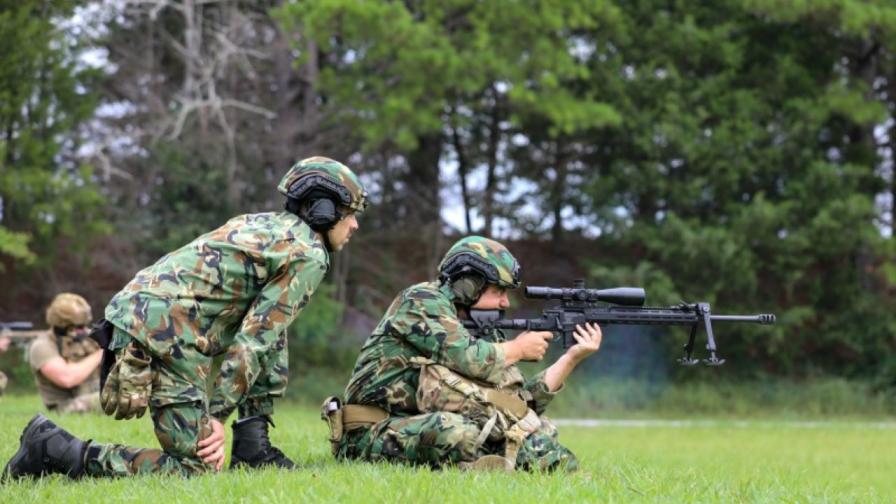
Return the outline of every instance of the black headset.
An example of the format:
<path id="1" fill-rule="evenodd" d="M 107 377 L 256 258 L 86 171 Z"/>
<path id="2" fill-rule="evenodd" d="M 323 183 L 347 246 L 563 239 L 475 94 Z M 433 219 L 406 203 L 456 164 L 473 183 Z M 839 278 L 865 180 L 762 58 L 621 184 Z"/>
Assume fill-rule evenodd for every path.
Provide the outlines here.
<path id="1" fill-rule="evenodd" d="M 342 218 L 342 214 L 336 208 L 334 201 L 328 197 L 319 197 L 315 199 L 312 197 L 308 208 L 305 214 L 305 221 L 315 232 L 324 232 L 330 229 Z"/>
<path id="2" fill-rule="evenodd" d="M 347 188 L 323 175 L 313 174 L 300 179 L 289 188 L 288 197 L 298 202 L 309 202 L 307 210 L 302 217 L 311 229 L 317 232 L 326 232 L 345 216 L 337 209 L 337 204 L 350 205 L 352 200 L 351 195 Z"/>

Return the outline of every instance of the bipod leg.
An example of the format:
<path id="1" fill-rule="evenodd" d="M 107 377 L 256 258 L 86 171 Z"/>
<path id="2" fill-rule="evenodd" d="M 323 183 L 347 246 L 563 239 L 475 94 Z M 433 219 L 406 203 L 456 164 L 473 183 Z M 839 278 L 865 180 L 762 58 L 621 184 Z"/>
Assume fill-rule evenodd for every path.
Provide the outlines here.
<path id="1" fill-rule="evenodd" d="M 725 363 L 725 359 L 719 359 L 716 355 L 716 345 L 714 340 L 714 336 L 711 324 L 711 311 L 708 303 L 698 303 L 698 315 L 703 319 L 707 335 L 707 343 L 706 348 L 709 353 L 709 357 L 703 360 L 703 364 L 710 366 L 719 366 Z"/>
<path id="2" fill-rule="evenodd" d="M 693 358 L 693 351 L 695 343 L 697 328 L 696 322 L 691 328 L 688 342 L 684 346 L 685 356 L 678 360 L 681 365 L 690 366 L 698 364 L 699 360 Z"/>

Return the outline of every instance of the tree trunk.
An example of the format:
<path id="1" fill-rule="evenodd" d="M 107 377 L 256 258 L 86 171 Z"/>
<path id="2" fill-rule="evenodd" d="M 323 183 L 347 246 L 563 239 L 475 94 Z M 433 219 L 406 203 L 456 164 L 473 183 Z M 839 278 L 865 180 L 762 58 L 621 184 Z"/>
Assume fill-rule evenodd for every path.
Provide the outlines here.
<path id="1" fill-rule="evenodd" d="M 465 220 L 465 230 L 467 234 L 471 234 L 472 230 L 470 212 L 470 202 L 467 181 L 467 175 L 469 166 L 464 147 L 456 127 L 452 127 L 452 138 L 458 161 L 458 173 L 460 180 L 462 200 Z"/>
<path id="2" fill-rule="evenodd" d="M 875 180 L 878 157 L 874 137 L 874 123 L 867 124 L 856 124 L 848 131 L 850 145 L 846 154 L 846 160 L 856 164 L 870 167 L 871 172 L 863 180 L 861 189 L 874 199 L 878 186 Z M 858 56 L 853 58 L 854 64 L 853 72 L 855 77 L 864 82 L 867 87 L 865 99 L 869 101 L 875 100 L 873 88 L 878 73 L 877 64 L 881 47 L 879 43 L 872 41 L 866 41 L 860 49 Z"/>
<path id="3" fill-rule="evenodd" d="M 486 184 L 483 199 L 483 210 L 484 222 L 483 231 L 485 235 L 491 237 L 493 234 L 494 202 L 496 187 L 496 175 L 498 151 L 498 146 L 500 139 L 500 125 L 499 96 L 495 93 L 495 102 L 492 110 L 491 119 L 489 127 L 489 138 L 487 156 L 487 171 Z"/>
<path id="4" fill-rule="evenodd" d="M 562 143 L 558 141 L 555 147 L 554 164 L 555 178 L 551 187 L 550 200 L 551 210 L 553 217 L 553 222 L 551 230 L 551 236 L 554 243 L 556 244 L 563 240 L 563 236 L 562 209 L 563 209 L 566 181 L 568 169 L 567 162 L 563 153 L 563 147 Z"/>
<path id="5" fill-rule="evenodd" d="M 403 207 L 405 220 L 423 226 L 432 226 L 440 224 L 440 198 L 439 163 L 441 156 L 443 139 L 441 135 L 437 133 L 425 135 L 418 137 L 418 147 L 407 155 L 408 171 L 406 178 L 406 192 Z"/>

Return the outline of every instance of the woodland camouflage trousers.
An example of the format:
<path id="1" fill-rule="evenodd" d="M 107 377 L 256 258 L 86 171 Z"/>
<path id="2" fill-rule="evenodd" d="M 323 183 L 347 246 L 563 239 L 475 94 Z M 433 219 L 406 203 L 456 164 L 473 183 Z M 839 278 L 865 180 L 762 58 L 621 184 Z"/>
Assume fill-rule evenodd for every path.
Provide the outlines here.
<path id="1" fill-rule="evenodd" d="M 369 428 L 359 428 L 345 434 L 336 454 L 338 458 L 398 462 L 435 467 L 441 467 L 463 461 L 472 461 L 485 454 L 504 454 L 503 443 L 486 442 L 482 447 L 475 447 L 481 430 L 475 422 L 459 414 L 446 412 L 436 412 L 407 417 L 391 417 Z M 557 441 L 557 430 L 552 424 L 542 417 L 542 428 L 530 435 L 520 449 L 516 461 L 516 468 L 531 470 L 548 470 L 563 469 L 571 471 L 578 469 L 578 464 L 575 455 Z"/>
<path id="2" fill-rule="evenodd" d="M 122 476 L 147 473 L 176 473 L 191 475 L 211 469 L 196 456 L 198 441 L 211 433 L 206 384 L 212 360 L 189 346 L 177 349 L 178 358 L 169 365 L 152 360 L 154 375 L 149 410 L 161 449 L 138 448 L 114 444 L 102 444 L 91 441 L 86 454 L 86 472 L 93 476 Z M 248 397 L 239 407 L 239 418 L 260 415 L 273 415 L 273 397 L 282 396 L 286 386 L 287 376 L 281 372 L 287 356 L 285 351 L 272 353 L 261 359 L 262 369 L 259 377 L 250 389 Z M 178 396 L 185 398 L 183 402 L 175 402 Z"/>

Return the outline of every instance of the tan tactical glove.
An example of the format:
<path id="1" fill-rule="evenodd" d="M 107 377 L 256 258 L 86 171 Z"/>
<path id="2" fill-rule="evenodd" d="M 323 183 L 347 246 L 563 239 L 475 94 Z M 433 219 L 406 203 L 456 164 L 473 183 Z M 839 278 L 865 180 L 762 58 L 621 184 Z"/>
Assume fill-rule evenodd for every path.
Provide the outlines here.
<path id="1" fill-rule="evenodd" d="M 137 342 L 133 342 L 122 350 L 108 376 L 100 395 L 101 404 L 105 413 L 110 416 L 114 415 L 115 420 L 142 417 L 147 408 L 153 380 L 153 372 L 150 365 L 151 359 Z"/>

